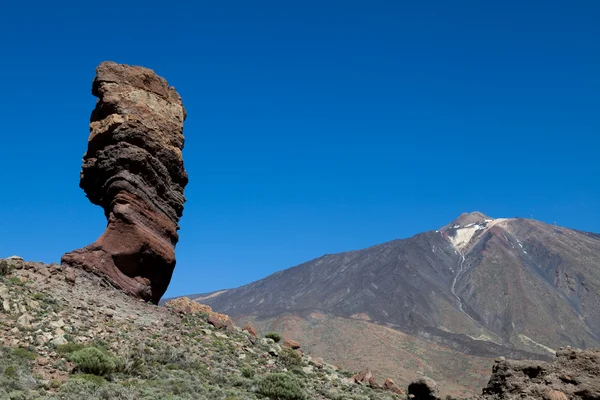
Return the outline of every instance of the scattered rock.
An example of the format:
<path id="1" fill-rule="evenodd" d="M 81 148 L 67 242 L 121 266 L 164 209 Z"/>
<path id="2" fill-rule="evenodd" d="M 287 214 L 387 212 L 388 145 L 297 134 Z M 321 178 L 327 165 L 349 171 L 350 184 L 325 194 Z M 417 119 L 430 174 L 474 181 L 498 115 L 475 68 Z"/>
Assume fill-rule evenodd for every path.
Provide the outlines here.
<path id="1" fill-rule="evenodd" d="M 10 313 L 11 309 L 9 300 L 5 298 L 3 301 L 3 308 L 4 312 L 9 313 Z"/>
<path id="2" fill-rule="evenodd" d="M 54 337 L 51 342 L 54 346 L 58 346 L 63 345 L 68 343 L 68 342 L 64 337 L 64 335 L 58 335 Z"/>
<path id="3" fill-rule="evenodd" d="M 175 245 L 178 240 L 178 222 L 182 214 L 185 199 L 183 193 L 188 180 L 181 153 L 184 144 L 183 125 L 186 115 L 180 96 L 166 81 L 147 68 L 104 62 L 98 66 L 91 93 L 99 98 L 91 116 L 90 135 L 81 173 L 80 185 L 92 203 L 103 207 L 108 220 L 107 229 L 95 243 L 66 254 L 62 258 L 61 263 L 101 275 L 128 294 L 157 303 L 169 285 L 175 264 Z"/>
<path id="4" fill-rule="evenodd" d="M 226 327 L 225 323 L 217 316 L 215 315 L 210 315 L 206 321 L 217 329 L 221 329 Z"/>
<path id="5" fill-rule="evenodd" d="M 74 270 L 71 268 L 67 267 L 65 273 L 65 280 L 70 283 L 75 284 L 76 282 L 76 276 Z"/>
<path id="6" fill-rule="evenodd" d="M 32 317 L 28 314 L 26 313 L 22 315 L 17 319 L 17 325 L 24 328 L 30 328 L 31 326 Z"/>
<path id="7" fill-rule="evenodd" d="M 366 369 L 361 371 L 352 377 L 353 381 L 360 384 L 368 384 L 370 379 L 373 377 L 372 371 L 370 369 Z"/>
<path id="8" fill-rule="evenodd" d="M 313 367 L 309 365 L 309 366 L 302 367 L 302 371 L 306 374 L 312 374 L 314 372 Z"/>
<path id="9" fill-rule="evenodd" d="M 404 391 L 394 383 L 394 381 L 387 377 L 383 385 L 385 389 L 401 395 L 404 395 Z"/>
<path id="10" fill-rule="evenodd" d="M 243 330 L 247 332 L 251 335 L 255 337 L 259 336 L 256 330 L 251 324 L 248 323 L 244 325 Z"/>
<path id="11" fill-rule="evenodd" d="M 290 348 L 295 350 L 300 348 L 301 346 L 299 342 L 289 339 L 284 341 L 283 346 L 284 347 Z"/>
<path id="12" fill-rule="evenodd" d="M 320 369 L 323 368 L 323 359 L 321 357 L 317 357 L 311 360 L 311 361 L 314 366 Z"/>
<path id="13" fill-rule="evenodd" d="M 381 389 L 382 387 L 376 381 L 374 377 L 371 377 L 368 382 L 369 382 L 369 386 L 374 389 Z"/>

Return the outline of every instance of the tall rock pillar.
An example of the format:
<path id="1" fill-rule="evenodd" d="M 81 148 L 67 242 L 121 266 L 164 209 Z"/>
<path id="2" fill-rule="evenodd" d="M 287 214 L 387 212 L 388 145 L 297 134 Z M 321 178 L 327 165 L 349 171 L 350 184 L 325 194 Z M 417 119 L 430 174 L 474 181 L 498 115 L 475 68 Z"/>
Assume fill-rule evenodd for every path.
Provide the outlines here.
<path id="1" fill-rule="evenodd" d="M 81 172 L 80 185 L 91 202 L 103 208 L 107 219 L 107 229 L 93 244 L 63 255 L 61 262 L 72 267 L 78 267 L 105 277 L 114 285 L 133 296 L 157 303 L 168 287 L 175 265 L 175 246 L 178 240 L 178 222 L 183 213 L 184 190 L 189 178 L 183 166 L 182 150 L 184 145 L 183 126 L 186 114 L 180 95 L 166 81 L 147 68 L 104 62 L 98 66 L 91 93 L 99 99 L 91 115 L 90 134 Z"/>

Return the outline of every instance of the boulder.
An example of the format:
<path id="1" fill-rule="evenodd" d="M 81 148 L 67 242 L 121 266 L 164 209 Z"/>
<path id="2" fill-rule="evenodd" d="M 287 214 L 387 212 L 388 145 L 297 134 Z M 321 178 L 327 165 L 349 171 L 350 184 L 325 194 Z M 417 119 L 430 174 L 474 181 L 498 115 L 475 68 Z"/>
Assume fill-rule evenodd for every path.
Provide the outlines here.
<path id="1" fill-rule="evenodd" d="M 207 322 L 213 326 L 217 329 L 222 329 L 226 327 L 225 323 L 220 318 L 215 315 L 209 315 Z"/>
<path id="2" fill-rule="evenodd" d="M 175 246 L 178 241 L 178 223 L 183 211 L 184 201 L 184 189 L 189 180 L 183 164 L 182 151 L 184 144 L 183 125 L 186 115 L 180 95 L 166 81 L 147 68 L 104 62 L 98 66 L 91 93 L 99 99 L 91 115 L 90 132 L 79 183 L 91 202 L 102 207 L 108 222 L 105 232 L 92 244 L 64 255 L 61 260 L 62 264 L 83 269 L 102 276 L 124 292 L 147 301 L 158 303 L 168 286 L 175 266 Z"/>
<path id="3" fill-rule="evenodd" d="M 439 400 L 439 393 L 436 382 L 432 379 L 427 377 L 422 377 L 410 383 L 408 387 L 408 395 L 416 400 Z"/>
<path id="4" fill-rule="evenodd" d="M 517 399 L 562 400 L 573 399 L 596 400 L 600 399 L 600 349 L 581 350 L 568 348 L 556 351 L 556 359 L 552 362 L 548 362 L 529 360 L 518 361 L 501 358 L 496 360 L 492 370 L 492 375 L 480 398 L 485 399 Z"/>

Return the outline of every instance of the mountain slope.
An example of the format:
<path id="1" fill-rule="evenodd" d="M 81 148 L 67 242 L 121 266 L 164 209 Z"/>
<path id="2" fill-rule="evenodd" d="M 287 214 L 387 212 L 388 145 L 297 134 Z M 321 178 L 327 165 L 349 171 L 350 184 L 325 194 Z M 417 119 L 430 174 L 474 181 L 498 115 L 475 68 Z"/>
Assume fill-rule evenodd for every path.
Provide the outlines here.
<path id="1" fill-rule="evenodd" d="M 440 230 L 422 233 L 405 240 L 396 240 L 362 250 L 324 256 L 270 276 L 262 280 L 201 300 L 216 309 L 234 315 L 253 315 L 265 318 L 287 313 L 319 311 L 345 317 L 364 313 L 371 322 L 387 325 L 411 333 L 435 330 L 467 335 L 490 342 L 523 350 L 544 353 L 546 347 L 554 348 L 563 345 L 591 346 L 600 344 L 600 240 L 597 236 L 526 219 L 490 219 L 479 213 L 466 214 Z"/>
<path id="2" fill-rule="evenodd" d="M 425 232 L 404 240 L 396 240 L 361 250 L 323 256 L 240 288 L 198 296 L 198 300 L 239 319 L 273 320 L 284 314 L 306 318 L 315 311 L 333 317 L 356 318 L 426 339 L 466 354 L 487 357 L 502 355 L 517 358 L 548 357 L 560 346 L 571 345 L 585 348 L 600 345 L 600 236 L 526 219 L 493 219 L 477 212 L 463 215 L 438 231 Z"/>

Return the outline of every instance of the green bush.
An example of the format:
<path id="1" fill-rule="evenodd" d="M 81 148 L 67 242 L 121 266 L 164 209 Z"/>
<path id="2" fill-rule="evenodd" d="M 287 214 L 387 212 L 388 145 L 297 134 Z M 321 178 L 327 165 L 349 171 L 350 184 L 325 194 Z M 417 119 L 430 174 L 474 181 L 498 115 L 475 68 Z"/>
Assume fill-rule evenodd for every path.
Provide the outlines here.
<path id="1" fill-rule="evenodd" d="M 280 355 L 280 359 L 286 367 L 290 368 L 288 367 L 298 366 L 302 365 L 302 358 L 298 352 L 288 348 L 284 348 Z"/>
<path id="2" fill-rule="evenodd" d="M 71 354 L 70 359 L 75 365 L 75 369 L 80 372 L 101 376 L 109 374 L 113 372 L 115 368 L 115 361 L 111 356 L 95 347 L 86 347 Z"/>
<path id="3" fill-rule="evenodd" d="M 245 366 L 241 369 L 241 373 L 243 377 L 248 378 L 253 378 L 255 374 L 255 370 L 251 367 L 249 366 Z"/>
<path id="4" fill-rule="evenodd" d="M 285 373 L 274 373 L 266 376 L 258 383 L 258 393 L 274 400 L 306 400 L 307 396 L 302 387 L 302 383 L 294 377 Z"/>
<path id="5" fill-rule="evenodd" d="M 91 383 L 97 386 L 100 386 L 106 384 L 107 382 L 103 377 L 96 375 L 90 374 L 84 373 L 86 374 L 79 374 L 73 375 L 72 379 L 77 379 L 86 381 Z"/>
<path id="6" fill-rule="evenodd" d="M 276 332 L 272 331 L 265 334 L 266 339 L 267 338 L 269 338 L 275 341 L 276 343 L 280 341 L 281 339 L 281 335 Z"/>
<path id="7" fill-rule="evenodd" d="M 1 260 L 0 263 L 0 276 L 8 275 L 11 271 L 11 267 L 10 266 L 6 260 Z"/>
<path id="8" fill-rule="evenodd" d="M 39 387 L 38 383 L 31 370 L 31 357 L 35 358 L 35 354 L 25 349 L 21 349 L 5 347 L 0 345 L 0 399 L 14 398 L 8 395 L 13 391 L 25 391 Z"/>
<path id="9" fill-rule="evenodd" d="M 69 354 L 85 348 L 86 347 L 82 344 L 70 343 L 65 343 L 67 344 L 59 345 L 56 349 L 57 353 L 62 354 Z"/>
<path id="10" fill-rule="evenodd" d="M 37 356 L 36 355 L 35 353 L 27 349 L 23 348 L 14 348 L 13 350 L 13 354 L 18 357 L 22 359 L 31 361 L 35 360 Z"/>

